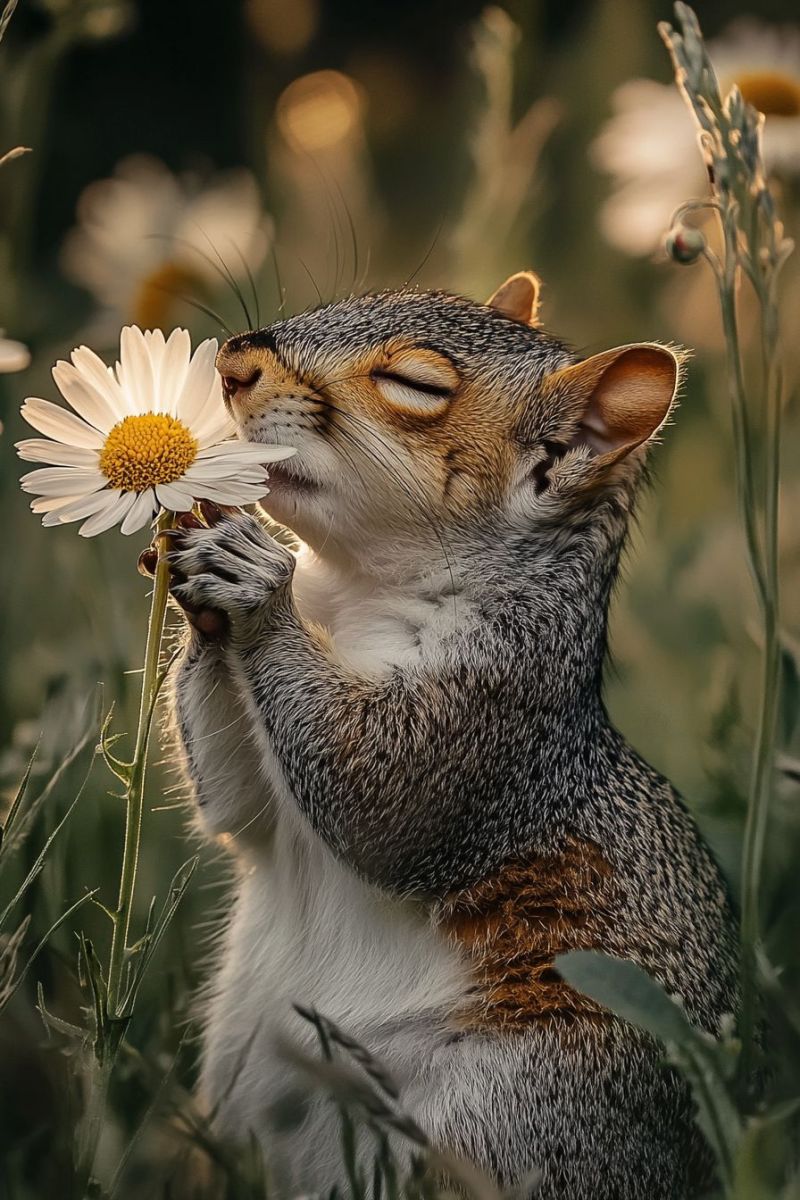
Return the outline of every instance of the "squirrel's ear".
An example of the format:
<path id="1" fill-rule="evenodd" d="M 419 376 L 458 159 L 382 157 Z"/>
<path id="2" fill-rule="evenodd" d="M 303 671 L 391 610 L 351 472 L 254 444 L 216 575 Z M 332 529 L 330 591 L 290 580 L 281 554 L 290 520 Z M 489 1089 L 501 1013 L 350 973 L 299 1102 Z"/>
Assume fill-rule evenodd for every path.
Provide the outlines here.
<path id="1" fill-rule="evenodd" d="M 512 319 L 531 325 L 537 324 L 541 284 L 534 272 L 524 271 L 510 276 L 494 293 L 486 303 Z"/>
<path id="2" fill-rule="evenodd" d="M 571 442 L 571 446 L 586 446 L 599 464 L 611 464 L 618 461 L 650 438 L 664 423 L 671 409 L 679 382 L 681 361 L 677 352 L 657 344 L 635 344 L 607 351 L 556 372 L 548 381 L 548 390 L 561 399 L 566 412 L 579 412 L 579 424 Z"/>

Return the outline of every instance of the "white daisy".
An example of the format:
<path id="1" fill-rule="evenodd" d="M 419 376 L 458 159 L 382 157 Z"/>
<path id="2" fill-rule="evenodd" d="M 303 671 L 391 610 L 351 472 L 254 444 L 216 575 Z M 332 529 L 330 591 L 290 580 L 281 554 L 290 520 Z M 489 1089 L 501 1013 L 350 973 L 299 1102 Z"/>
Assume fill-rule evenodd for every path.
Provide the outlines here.
<path id="1" fill-rule="evenodd" d="M 615 190 L 600 212 L 600 224 L 610 243 L 631 254 L 649 254 L 659 246 L 675 209 L 686 200 L 708 194 L 707 176 L 697 145 L 697 128 L 675 84 L 663 85 L 643 78 L 625 82 L 612 96 L 613 114 L 590 149 L 594 163 L 614 178 Z M 764 159 L 768 171 L 800 172 L 800 30 L 795 27 L 776 28 L 745 18 L 730 25 L 723 35 L 707 46 L 724 97 L 736 83 L 745 99 L 765 115 L 763 142 Z"/>
<path id="2" fill-rule="evenodd" d="M 253 503 L 265 496 L 267 475 L 264 465 L 295 453 L 291 448 L 228 440 L 236 431 L 222 404 L 220 386 L 214 365 L 218 343 L 212 338 L 201 343 L 192 355 L 189 332 L 176 328 L 166 340 L 161 330 L 143 332 L 135 326 L 121 330 L 120 359 L 113 371 L 86 345 L 72 351 L 71 362 L 59 361 L 52 370 L 56 385 L 73 412 L 44 399 L 28 398 L 21 409 L 24 419 L 46 437 L 21 441 L 16 446 L 22 460 L 52 464 L 23 476 L 22 489 L 39 497 L 30 504 L 34 512 L 43 513 L 43 524 L 49 526 L 84 519 L 80 534 L 91 537 L 119 523 L 125 535 L 139 530 L 163 508 L 175 512 L 188 511 L 199 497 L 230 505 Z"/>
<path id="3" fill-rule="evenodd" d="M 6 338 L 0 329 L 0 373 L 12 373 L 24 370 L 30 365 L 31 355 L 27 346 L 18 341 Z"/>
<path id="4" fill-rule="evenodd" d="M 62 264 L 69 277 L 92 293 L 105 309 L 109 320 L 130 320 L 143 327 L 168 327 L 170 311 L 181 297 L 200 298 L 225 286 L 223 275 L 228 271 L 238 283 L 248 284 L 247 271 L 255 272 L 263 260 L 271 234 L 271 223 L 263 210 L 254 176 L 244 169 L 223 173 L 202 187 L 190 176 L 177 177 L 155 158 L 138 155 L 126 158 L 118 164 L 112 177 L 91 183 L 79 198 L 77 226 L 67 235 L 62 252 Z"/>

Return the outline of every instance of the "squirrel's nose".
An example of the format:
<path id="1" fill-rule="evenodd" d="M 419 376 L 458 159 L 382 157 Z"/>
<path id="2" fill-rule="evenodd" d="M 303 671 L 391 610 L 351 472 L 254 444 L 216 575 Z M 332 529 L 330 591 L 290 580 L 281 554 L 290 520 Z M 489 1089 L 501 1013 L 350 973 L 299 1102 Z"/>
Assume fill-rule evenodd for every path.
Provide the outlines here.
<path id="1" fill-rule="evenodd" d="M 246 368 L 231 369 L 220 371 L 223 393 L 226 399 L 232 402 L 251 389 L 261 376 L 261 369 L 257 367 L 248 372 Z"/>
<path id="2" fill-rule="evenodd" d="M 263 358 L 257 349 L 249 345 L 246 337 L 238 336 L 228 340 L 218 351 L 216 359 L 216 367 L 221 379 L 224 398 L 229 403 L 244 399 L 261 377 Z"/>

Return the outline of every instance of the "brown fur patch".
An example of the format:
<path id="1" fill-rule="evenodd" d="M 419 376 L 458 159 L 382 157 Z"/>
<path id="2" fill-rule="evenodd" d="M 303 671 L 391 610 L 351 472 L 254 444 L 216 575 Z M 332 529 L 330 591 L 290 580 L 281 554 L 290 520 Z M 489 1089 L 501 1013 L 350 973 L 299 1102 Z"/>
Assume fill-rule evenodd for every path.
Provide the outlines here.
<path id="1" fill-rule="evenodd" d="M 609 1017 L 602 1007 L 567 985 L 554 968 L 555 955 L 573 949 L 608 948 L 620 892 L 609 864 L 594 843 L 568 838 L 559 853 L 509 862 L 499 873 L 445 899 L 440 915 L 441 927 L 470 959 L 476 985 L 466 1007 L 457 1017 L 459 1027 L 473 1029 L 520 1027 L 536 1022 L 556 1020 L 569 1027 L 579 1017 L 603 1024 Z"/>

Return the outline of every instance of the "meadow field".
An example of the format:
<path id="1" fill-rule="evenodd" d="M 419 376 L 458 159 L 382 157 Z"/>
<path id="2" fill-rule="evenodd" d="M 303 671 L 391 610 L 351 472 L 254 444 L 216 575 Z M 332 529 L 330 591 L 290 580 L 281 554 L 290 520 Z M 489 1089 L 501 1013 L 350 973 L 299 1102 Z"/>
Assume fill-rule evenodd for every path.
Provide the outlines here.
<path id="1" fill-rule="evenodd" d="M 767 1018 L 762 1100 L 737 1083 L 735 1031 L 709 1069 L 726 1197 L 800 1199 L 794 1154 L 800 1113 L 800 459 L 797 382 L 800 359 L 800 255 L 787 258 L 778 290 L 783 377 L 779 439 L 764 370 L 758 296 L 744 283 L 738 298 L 746 425 L 753 465 L 750 512 L 765 546 L 776 532 L 780 609 L 773 640 L 778 668 L 775 738 L 758 734 L 770 638 L 748 560 L 726 344 L 713 272 L 706 258 L 682 265 L 663 248 L 675 207 L 708 194 L 708 177 L 656 23 L 674 17 L 656 0 L 570 0 L 566 3 L 358 3 L 348 0 L 232 0 L 219 6 L 182 0 L 7 0 L 0 24 L 0 155 L 22 148 L 0 164 L 0 472 L 5 528 L 0 649 L 0 1061 L 0 1197 L 5 1200 L 172 1197 L 186 1184 L 189 1158 L 214 1162 L 220 1195 L 263 1196 L 269 1165 L 216 1144 L 190 1099 L 197 1068 L 198 994 L 213 962 L 214 937 L 230 904 L 227 848 L 198 839 L 161 725 L 152 741 L 132 930 L 144 935 L 151 903 L 167 917 L 123 1026 L 105 1021 L 101 992 L 120 871 L 124 817 L 119 785 L 96 750 L 104 720 L 112 734 L 135 731 L 150 585 L 135 569 L 149 532 L 77 537 L 75 525 L 44 530 L 21 490 L 14 442 L 30 434 L 18 412 L 25 396 L 59 399 L 49 369 L 82 343 L 113 363 L 122 325 L 190 330 L 193 341 L 243 330 L 341 295 L 403 285 L 445 289 L 483 300 L 514 270 L 532 268 L 543 280 L 543 324 L 585 354 L 635 341 L 673 342 L 693 352 L 680 405 L 655 454 L 613 605 L 606 697 L 614 720 L 636 748 L 684 794 L 739 900 L 755 748 L 767 754 L 764 866 L 758 873 L 757 979 Z M 723 87 L 735 84 L 766 114 L 764 149 L 770 189 L 786 238 L 800 234 L 800 18 L 789 0 L 708 0 L 698 14 Z M 414 1178 L 394 1180 L 385 1137 L 403 1118 L 343 1085 L 343 1155 L 355 1136 L 376 1138 L 375 1179 L 350 1178 L 352 1194 L 433 1194 L 423 1145 Z M 103 1106 L 87 1133 L 93 1074 L 101 1060 L 109 1067 Z M 713 214 L 689 214 L 721 261 L 725 251 Z M 780 526 L 770 531 L 769 490 L 780 465 Z"/>

